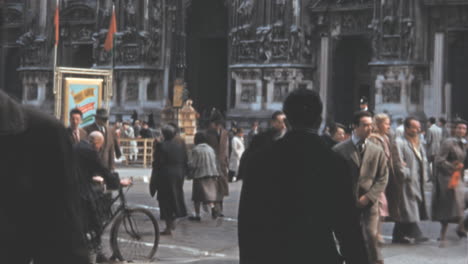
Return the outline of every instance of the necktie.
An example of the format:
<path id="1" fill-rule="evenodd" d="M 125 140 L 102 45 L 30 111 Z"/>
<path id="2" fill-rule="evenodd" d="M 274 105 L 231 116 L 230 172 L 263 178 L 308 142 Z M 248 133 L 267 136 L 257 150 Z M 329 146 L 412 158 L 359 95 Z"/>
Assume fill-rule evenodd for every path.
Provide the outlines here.
<path id="1" fill-rule="evenodd" d="M 77 144 L 80 140 L 79 133 L 77 130 L 73 130 L 75 131 L 73 132 L 75 141 Z"/>
<path id="2" fill-rule="evenodd" d="M 361 159 L 362 159 L 365 149 L 365 142 L 363 141 L 359 141 L 357 145 Z"/>

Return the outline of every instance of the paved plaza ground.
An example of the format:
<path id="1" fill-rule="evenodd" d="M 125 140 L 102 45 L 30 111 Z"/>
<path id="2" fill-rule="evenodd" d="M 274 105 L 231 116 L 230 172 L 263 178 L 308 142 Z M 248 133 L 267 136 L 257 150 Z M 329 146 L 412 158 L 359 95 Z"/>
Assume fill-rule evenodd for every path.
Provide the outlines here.
<path id="1" fill-rule="evenodd" d="M 231 194 L 225 202 L 225 217 L 214 220 L 206 212 L 202 217 L 202 222 L 192 222 L 185 218 L 178 220 L 176 230 L 172 236 L 162 236 L 154 263 L 183 263 L 230 264 L 238 263 L 237 228 L 237 215 L 238 203 L 242 182 L 230 183 Z M 432 222 L 422 222 L 421 227 L 424 234 L 430 238 L 429 242 L 417 245 L 396 245 L 390 243 L 393 224 L 388 222 L 383 225 L 383 233 L 387 243 L 382 250 L 387 264 L 468 264 L 468 241 L 459 239 L 454 232 L 455 225 L 451 226 L 448 235 L 449 242 L 446 248 L 439 248 L 437 240 L 440 224 Z M 161 229 L 165 228 L 164 223 L 160 221 L 157 201 L 149 197 L 148 185 L 147 181 L 151 173 L 150 169 L 119 169 L 121 177 L 134 176 L 135 184 L 127 195 L 129 202 L 133 205 L 143 206 L 151 210 L 157 218 Z M 187 207 L 191 214 L 193 211 L 193 206 L 190 200 L 191 196 L 191 181 L 186 181 L 184 188 Z M 314 256 L 311 253 L 311 263 L 320 263 L 313 260 Z"/>

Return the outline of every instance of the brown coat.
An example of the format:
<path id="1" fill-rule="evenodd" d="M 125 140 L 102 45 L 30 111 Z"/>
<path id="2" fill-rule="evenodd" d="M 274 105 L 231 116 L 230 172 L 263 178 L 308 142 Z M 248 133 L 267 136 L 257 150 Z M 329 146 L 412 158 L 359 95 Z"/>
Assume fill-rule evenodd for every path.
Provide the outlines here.
<path id="1" fill-rule="evenodd" d="M 229 154 L 229 135 L 227 130 L 221 129 L 219 136 L 217 130 L 209 129 L 206 133 L 207 141 L 208 145 L 210 145 L 215 151 L 219 165 L 220 171 L 220 177 L 219 181 L 220 185 L 220 192 L 225 196 L 229 196 L 228 176 Z"/>
<path id="2" fill-rule="evenodd" d="M 333 149 L 352 164 L 352 170 L 355 176 L 354 183 L 356 199 L 363 195 L 367 196 L 374 205 L 377 202 L 382 192 L 384 192 L 388 181 L 388 171 L 387 162 L 384 151 L 377 145 L 369 141 L 366 144 L 364 155 L 361 162 L 360 155 L 351 138 L 335 146 Z"/>
<path id="3" fill-rule="evenodd" d="M 385 193 L 388 203 L 389 214 L 392 219 L 398 219 L 400 215 L 400 210 L 399 208 L 402 191 L 403 169 L 397 148 L 394 140 L 390 137 L 377 134 L 372 134 L 369 138 L 372 142 L 381 147 L 384 151 L 387 159 L 387 163 L 389 171 L 389 177 L 387 186 L 385 190 Z"/>
<path id="4" fill-rule="evenodd" d="M 107 169 L 114 170 L 115 164 L 114 158 L 117 156 L 118 159 L 121 155 L 119 146 L 116 135 L 114 130 L 106 126 L 104 136 L 104 143 L 99 153 L 102 160 Z M 85 127 L 84 130 L 89 134 L 94 131 L 100 131 L 96 123 L 94 123 Z"/>

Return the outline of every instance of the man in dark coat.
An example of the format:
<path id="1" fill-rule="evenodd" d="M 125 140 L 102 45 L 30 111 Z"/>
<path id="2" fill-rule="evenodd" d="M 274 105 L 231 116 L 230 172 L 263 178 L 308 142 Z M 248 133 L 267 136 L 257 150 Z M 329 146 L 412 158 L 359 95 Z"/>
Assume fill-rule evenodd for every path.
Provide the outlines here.
<path id="1" fill-rule="evenodd" d="M 333 264 L 337 263 L 362 264 L 369 264 L 359 221 L 359 214 L 354 202 L 350 172 L 345 160 L 331 150 L 316 133 L 321 121 L 322 104 L 319 95 L 312 90 L 300 89 L 291 93 L 285 101 L 284 110 L 293 129 L 271 146 L 265 148 L 254 154 L 246 169 L 246 177 L 242 188 L 239 209 L 238 227 L 240 258 L 240 264 L 283 263 L 313 263 L 317 260 L 322 263 Z M 339 243 L 339 251 L 335 242 L 334 233 Z"/>
<path id="2" fill-rule="evenodd" d="M 73 160 L 72 145 L 63 125 L 53 118 L 40 112 L 36 109 L 31 109 L 23 106 L 9 98 L 6 94 L 0 91 L 0 161 L 1 175 L 5 184 L 0 193 L 0 254 L 2 263 L 8 263 L 29 264 L 32 260 L 35 264 L 66 263 L 88 263 L 84 232 L 81 226 L 80 215 L 81 204 L 77 187 L 81 184 L 73 169 Z"/>
<path id="3" fill-rule="evenodd" d="M 76 155 L 79 174 L 83 184 L 87 184 L 86 189 L 81 192 L 81 194 L 84 204 L 88 221 L 85 226 L 86 230 L 91 234 L 93 247 L 97 254 L 97 263 L 108 261 L 102 252 L 101 241 L 102 224 L 109 215 L 110 204 L 104 195 L 101 185 L 104 181 L 108 189 L 117 189 L 120 181 L 118 175 L 114 174 L 108 169 L 104 165 L 101 160 L 98 153 L 104 142 L 104 138 L 100 131 L 94 131 L 89 136 L 89 141 L 83 140 L 74 146 L 74 150 Z M 127 180 L 123 180 L 124 185 L 128 184 Z"/>
<path id="4" fill-rule="evenodd" d="M 245 175 L 244 171 L 246 166 L 249 161 L 251 156 L 260 149 L 273 145 L 274 142 L 282 138 L 286 134 L 287 130 L 286 122 L 286 118 L 285 114 L 281 111 L 275 111 L 271 117 L 271 128 L 265 131 L 260 133 L 253 137 L 249 145 L 243 154 L 241 158 L 239 167 L 238 172 L 238 179 L 243 179 Z"/>
<path id="5" fill-rule="evenodd" d="M 115 161 L 114 160 L 115 157 L 120 158 L 121 154 L 120 148 L 115 133 L 115 131 L 108 126 L 108 113 L 106 109 L 101 108 L 97 109 L 95 117 L 95 123 L 85 127 L 85 131 L 89 134 L 94 131 L 100 131 L 104 136 L 104 144 L 101 149 L 99 153 L 101 159 L 106 167 L 110 170 L 114 170 Z"/>
<path id="6" fill-rule="evenodd" d="M 150 183 L 150 193 L 152 197 L 157 193 L 157 198 L 160 209 L 161 217 L 166 223 L 166 228 L 160 235 L 171 235 L 175 227 L 175 219 L 186 216 L 187 214 L 183 189 L 184 179 L 188 172 L 188 158 L 185 144 L 181 144 L 180 140 L 176 136 L 176 128 L 172 125 L 167 125 L 162 128 L 162 132 L 164 137 L 164 141 L 155 145 L 153 165 Z"/>
<path id="7" fill-rule="evenodd" d="M 229 195 L 228 174 L 229 156 L 229 133 L 223 126 L 223 121 L 221 115 L 212 116 L 212 118 L 210 121 L 210 128 L 206 132 L 207 142 L 215 151 L 218 163 L 219 164 L 220 176 L 218 180 L 220 196 L 223 197 Z M 223 216 L 223 202 L 218 203 L 220 215 L 218 216 Z"/>

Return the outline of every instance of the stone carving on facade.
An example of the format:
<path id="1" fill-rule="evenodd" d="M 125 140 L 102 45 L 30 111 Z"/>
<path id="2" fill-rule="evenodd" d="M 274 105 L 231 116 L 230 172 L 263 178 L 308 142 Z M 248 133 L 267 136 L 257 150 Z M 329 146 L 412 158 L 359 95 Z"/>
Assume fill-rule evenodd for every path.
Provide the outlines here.
<path id="1" fill-rule="evenodd" d="M 22 55 L 20 61 L 22 67 L 35 66 L 46 66 L 49 62 L 48 50 L 48 46 L 45 38 L 35 35 L 31 29 L 29 31 L 20 36 L 16 42 L 17 44 L 21 46 L 23 50 Z"/>
<path id="2" fill-rule="evenodd" d="M 254 6 L 254 0 L 242 0 L 239 7 L 238 6 L 237 12 L 239 15 L 240 24 L 242 25 L 249 24 L 251 23 Z"/>
<path id="3" fill-rule="evenodd" d="M 413 57 L 414 36 L 414 25 L 412 20 L 410 19 L 405 19 L 403 20 L 402 29 L 402 57 L 407 60 L 411 60 Z"/>
<path id="4" fill-rule="evenodd" d="M 128 28 L 136 28 L 136 9 L 133 0 L 128 0 L 125 7 L 125 26 Z"/>
<path id="5" fill-rule="evenodd" d="M 258 44 L 258 49 L 257 54 L 258 60 L 264 63 L 268 63 L 271 61 L 272 53 L 272 35 L 271 28 L 269 27 L 259 27 L 256 32 L 257 36 Z"/>
<path id="6" fill-rule="evenodd" d="M 243 85 L 242 83 L 241 90 L 240 101 L 243 103 L 252 103 L 256 102 L 257 94 L 257 87 L 255 83 L 244 83 Z"/>
<path id="7" fill-rule="evenodd" d="M 382 85 L 382 99 L 383 103 L 400 103 L 401 93 L 401 83 L 399 82 L 383 82 Z"/>

